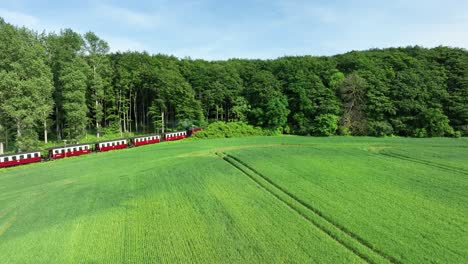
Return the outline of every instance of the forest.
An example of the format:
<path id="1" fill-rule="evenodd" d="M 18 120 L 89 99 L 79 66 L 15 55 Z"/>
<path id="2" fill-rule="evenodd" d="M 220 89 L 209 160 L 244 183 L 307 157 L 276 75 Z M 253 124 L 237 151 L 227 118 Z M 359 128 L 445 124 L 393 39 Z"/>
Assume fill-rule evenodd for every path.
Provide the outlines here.
<path id="1" fill-rule="evenodd" d="M 429 137 L 458 137 L 468 135 L 468 51 L 461 48 L 445 47 L 427 48 L 416 46 L 355 51 L 333 56 L 293 56 L 267 60 L 245 59 L 231 59 L 224 61 L 210 61 L 141 52 L 111 52 L 108 43 L 92 32 L 80 34 L 70 29 L 64 29 L 59 32 L 40 33 L 21 27 L 10 25 L 0 18 L 0 142 L 4 143 L 6 149 L 27 150 L 36 148 L 42 142 L 80 139 L 88 133 L 100 137 L 106 134 L 131 134 L 158 133 L 196 126 L 203 126 L 216 121 L 234 122 L 241 121 L 264 129 L 286 134 L 328 136 L 335 135 Z"/>

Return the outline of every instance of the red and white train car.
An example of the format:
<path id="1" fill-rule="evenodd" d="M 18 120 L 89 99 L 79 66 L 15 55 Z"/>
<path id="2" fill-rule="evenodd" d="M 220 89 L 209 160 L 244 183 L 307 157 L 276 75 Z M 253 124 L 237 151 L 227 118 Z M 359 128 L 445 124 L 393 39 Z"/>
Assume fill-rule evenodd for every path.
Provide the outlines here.
<path id="1" fill-rule="evenodd" d="M 187 131 L 178 131 L 180 132 L 165 133 L 164 138 L 167 141 L 177 140 L 182 139 L 187 137 Z"/>
<path id="2" fill-rule="evenodd" d="M 119 140 L 114 140 L 99 142 L 95 144 L 95 150 L 103 152 L 103 151 L 107 151 L 119 149 L 127 148 L 127 139 L 117 139 Z"/>
<path id="3" fill-rule="evenodd" d="M 138 146 L 150 144 L 159 143 L 161 139 L 160 135 L 149 135 L 147 136 L 142 136 L 131 138 L 131 143 L 132 141 L 133 146 Z"/>
<path id="4" fill-rule="evenodd" d="M 204 129 L 202 128 L 192 128 L 188 130 L 187 129 L 187 134 L 188 132 L 187 136 L 191 136 L 197 132 L 201 131 Z"/>
<path id="5" fill-rule="evenodd" d="M 91 153 L 91 145 L 87 144 L 79 144 L 75 145 L 70 145 L 61 147 L 49 148 L 49 158 L 52 159 L 57 159 L 74 156 L 77 156 Z"/>
<path id="6" fill-rule="evenodd" d="M 0 155 L 0 168 L 13 166 L 31 163 L 37 162 L 41 162 L 41 158 L 40 151 L 35 151 L 31 152 L 25 152 L 21 153 L 9 154 Z"/>

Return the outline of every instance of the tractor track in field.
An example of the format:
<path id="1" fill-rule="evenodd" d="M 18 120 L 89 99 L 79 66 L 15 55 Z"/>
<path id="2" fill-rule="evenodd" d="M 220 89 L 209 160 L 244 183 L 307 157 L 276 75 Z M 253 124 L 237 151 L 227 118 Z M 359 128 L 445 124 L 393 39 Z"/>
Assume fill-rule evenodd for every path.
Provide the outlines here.
<path id="1" fill-rule="evenodd" d="M 363 260 L 368 263 L 375 263 L 386 262 L 399 264 L 400 261 L 374 247 L 368 242 L 346 228 L 342 226 L 323 214 L 320 210 L 316 209 L 270 179 L 238 158 L 223 152 L 216 152 L 217 155 L 232 166 L 239 170 L 258 185 L 264 190 L 272 195 L 298 214 L 311 224 L 323 232 L 342 246 Z M 370 255 L 361 252 L 363 250 L 369 251 Z"/>
<path id="2" fill-rule="evenodd" d="M 415 158 L 400 154 L 385 152 L 379 152 L 379 154 L 388 157 L 407 161 L 421 164 L 444 170 L 461 174 L 468 175 L 468 171 L 465 170 L 460 168 L 455 167 L 448 165 L 441 164 L 430 161 Z"/>

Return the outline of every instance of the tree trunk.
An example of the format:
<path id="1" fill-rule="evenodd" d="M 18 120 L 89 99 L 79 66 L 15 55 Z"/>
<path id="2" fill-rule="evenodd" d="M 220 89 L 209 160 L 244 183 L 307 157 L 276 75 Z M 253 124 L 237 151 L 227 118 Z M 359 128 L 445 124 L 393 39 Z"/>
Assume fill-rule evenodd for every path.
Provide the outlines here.
<path id="1" fill-rule="evenodd" d="M 99 122 L 97 117 L 98 115 L 97 111 L 98 109 L 98 103 L 99 105 L 97 98 L 95 102 L 96 116 L 96 134 L 98 139 L 100 137 L 99 128 Z"/>
<path id="2" fill-rule="evenodd" d="M 47 120 L 44 120 L 44 143 L 46 144 L 48 143 L 48 139 L 47 124 Z"/>
<path id="3" fill-rule="evenodd" d="M 19 120 L 16 121 L 17 131 L 17 137 L 21 137 L 21 121 Z"/>
<path id="4" fill-rule="evenodd" d="M 9 130 L 5 129 L 5 149 L 8 149 L 8 142 L 9 144 L 8 139 L 8 135 L 9 137 L 8 131 Z"/>
<path id="5" fill-rule="evenodd" d="M 3 154 L 4 151 L 3 142 L 0 142 L 0 155 Z"/>
<path id="6" fill-rule="evenodd" d="M 137 107 L 137 92 L 135 92 L 134 96 L 133 100 L 134 98 L 134 105 L 133 103 L 134 109 L 134 115 L 135 121 L 134 119 L 135 125 L 135 133 L 139 132 L 138 131 L 138 124 Z"/>
<path id="7" fill-rule="evenodd" d="M 118 108 L 117 113 L 119 121 L 119 128 L 120 136 L 123 137 L 122 125 L 121 108 L 121 94 L 119 90 Z"/>
<path id="8" fill-rule="evenodd" d="M 131 127 L 132 123 L 131 125 L 131 119 L 132 115 L 131 114 L 132 109 L 132 105 L 131 90 L 129 93 L 128 103 L 127 114 L 126 112 L 127 120 L 127 127 L 130 133 L 131 133 L 132 128 Z"/>
<path id="9" fill-rule="evenodd" d="M 123 114 L 123 129 L 124 133 L 127 133 L 127 122 L 126 115 L 126 111 L 124 111 Z"/>
<path id="10" fill-rule="evenodd" d="M 18 120 L 16 120 L 17 132 L 17 139 L 21 137 L 21 122 Z M 21 152 L 21 148 L 18 148 L 18 152 Z"/>
<path id="11" fill-rule="evenodd" d="M 56 130 L 57 138 L 60 142 L 61 138 L 60 128 L 59 119 L 59 110 L 57 105 L 56 108 Z"/>
<path id="12" fill-rule="evenodd" d="M 165 130 L 165 126 L 164 124 L 165 120 L 164 115 L 164 111 L 161 111 L 161 123 L 162 121 L 161 130 L 162 134 L 164 134 Z"/>

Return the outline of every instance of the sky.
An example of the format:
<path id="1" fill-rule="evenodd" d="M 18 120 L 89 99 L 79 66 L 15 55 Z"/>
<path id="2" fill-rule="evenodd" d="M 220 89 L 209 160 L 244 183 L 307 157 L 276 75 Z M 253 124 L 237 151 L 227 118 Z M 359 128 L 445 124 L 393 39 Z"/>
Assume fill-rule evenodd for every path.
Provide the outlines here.
<path id="1" fill-rule="evenodd" d="M 230 1 L 202 0 L 155 0 L 151 1 L 75 0 L 0 0 L 0 15 L 6 22 L 19 26 L 25 26 L 40 32 L 57 32 L 66 27 L 83 34 L 88 31 L 92 31 L 108 42 L 113 52 L 132 50 L 173 55 L 180 58 L 189 57 L 194 59 L 223 60 L 231 58 L 272 59 L 283 56 L 310 55 L 318 56 L 339 54 L 354 50 L 415 45 L 433 47 L 441 45 L 468 49 L 468 0 L 328 0 L 309 1 L 303 0 L 234 0 Z"/>

